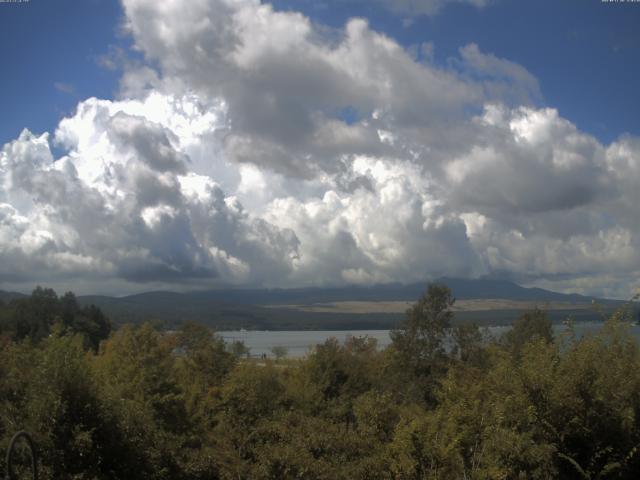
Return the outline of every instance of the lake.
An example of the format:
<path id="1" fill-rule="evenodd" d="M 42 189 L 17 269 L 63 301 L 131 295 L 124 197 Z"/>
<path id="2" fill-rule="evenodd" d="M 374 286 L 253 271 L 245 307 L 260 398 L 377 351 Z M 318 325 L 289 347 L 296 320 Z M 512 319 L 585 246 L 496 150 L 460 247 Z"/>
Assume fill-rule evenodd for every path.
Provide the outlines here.
<path id="1" fill-rule="evenodd" d="M 325 330 L 321 331 L 222 331 L 217 333 L 228 343 L 239 340 L 243 342 L 250 350 L 251 356 L 272 356 L 271 349 L 277 346 L 286 347 L 288 357 L 304 357 L 315 345 L 323 343 L 329 338 L 334 337 L 343 343 L 349 336 L 362 337 L 366 336 L 376 339 L 380 348 L 384 348 L 390 344 L 389 330 L 362 330 L 340 331 Z M 574 329 L 579 336 L 589 333 L 594 333 L 604 325 L 600 322 L 582 322 L 574 324 Z M 511 327 L 505 326 L 487 327 L 487 329 L 492 335 L 499 336 Z M 631 324 L 630 329 L 633 336 L 640 340 L 640 326 Z M 556 323 L 553 327 L 556 335 L 566 329 L 565 325 Z"/>

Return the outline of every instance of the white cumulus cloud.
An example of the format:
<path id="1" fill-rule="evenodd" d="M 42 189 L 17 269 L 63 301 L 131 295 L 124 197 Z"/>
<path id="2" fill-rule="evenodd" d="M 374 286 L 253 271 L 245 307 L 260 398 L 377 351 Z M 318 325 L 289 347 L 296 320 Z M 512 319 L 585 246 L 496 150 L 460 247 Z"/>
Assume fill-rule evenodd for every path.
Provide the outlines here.
<path id="1" fill-rule="evenodd" d="M 372 29 L 364 19 L 352 19 L 340 30 L 324 28 L 298 12 L 282 12 L 256 0 L 194 0 L 189 3 L 123 0 L 126 29 L 144 60 L 125 69 L 118 99 L 87 99 L 49 135 L 25 132 L 0 150 L 0 287 L 52 283 L 87 291 L 122 292 L 154 288 L 190 288 L 228 284 L 282 286 L 418 281 L 443 275 L 466 276 L 502 274 L 530 283 L 586 293 L 625 296 L 633 291 L 640 271 L 640 223 L 636 208 L 640 200 L 640 139 L 627 135 L 606 146 L 545 104 L 537 79 L 521 66 L 470 44 L 460 48 L 458 57 L 442 68 L 428 59 L 419 62 L 395 40 Z M 433 14 L 447 1 L 386 2 L 404 13 Z M 62 154 L 55 158 L 49 145 L 54 143 Z"/>

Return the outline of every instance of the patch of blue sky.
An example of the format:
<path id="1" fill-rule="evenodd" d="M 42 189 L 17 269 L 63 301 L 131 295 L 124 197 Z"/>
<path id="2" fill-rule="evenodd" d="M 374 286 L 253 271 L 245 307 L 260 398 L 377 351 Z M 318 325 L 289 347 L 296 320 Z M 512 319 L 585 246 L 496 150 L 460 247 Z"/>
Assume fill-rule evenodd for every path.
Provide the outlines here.
<path id="1" fill-rule="evenodd" d="M 498 0 L 481 9 L 465 4 L 450 4 L 437 15 L 409 18 L 405 15 L 391 13 L 378 2 L 366 0 L 274 0 L 276 9 L 301 11 L 317 23 L 339 29 L 352 17 L 365 17 L 373 29 L 383 32 L 414 52 L 418 60 L 432 61 L 444 68 L 451 68 L 451 59 L 459 56 L 459 48 L 471 43 L 477 44 L 481 51 L 520 64 L 538 79 L 542 93 L 542 104 L 559 109 L 560 114 L 606 144 L 625 133 L 640 135 L 640 83 L 640 3 L 604 3 L 599 0 L 538 0 L 534 1 Z M 32 0 L 25 3 L 0 3 L 0 61 L 3 67 L 0 83 L 0 145 L 15 138 L 25 126 L 36 133 L 54 130 L 60 118 L 73 112 L 78 101 L 88 97 L 114 98 L 122 71 L 101 67 L 99 59 L 114 48 L 121 48 L 131 56 L 130 40 L 118 31 L 122 16 L 120 4 L 113 0 L 60 0 L 54 1 Z M 336 115 L 348 123 L 356 122 L 359 114 L 347 106 Z"/>
<path id="2" fill-rule="evenodd" d="M 280 9 L 301 10 L 317 22 L 340 29 L 350 17 L 366 17 L 372 28 L 385 33 L 407 48 L 425 55 L 422 45 L 428 44 L 429 60 L 444 68 L 449 68 L 452 58 L 459 57 L 459 48 L 472 43 L 477 44 L 481 51 L 520 64 L 539 80 L 544 105 L 558 109 L 561 115 L 606 144 L 625 133 L 640 135 L 640 81 L 640 3 L 607 3 L 600 0 L 538 0 L 534 1 L 496 0 L 483 9 L 460 3 L 451 3 L 436 15 L 409 18 L 405 15 L 391 13 L 378 2 L 362 0 L 342 0 L 319 2 L 312 0 L 275 0 L 274 5 Z"/>
<path id="3" fill-rule="evenodd" d="M 112 0 L 33 0 L 23 3 L 0 3 L 0 62 L 3 66 L 0 84 L 0 145 L 17 137 L 24 127 L 36 133 L 53 131 L 61 118 L 72 113 L 79 101 L 88 97 L 112 98 L 117 89 L 121 73 L 117 69 L 111 70 L 100 65 L 100 59 L 114 47 L 127 48 L 129 40 L 118 33 L 122 12 L 119 3 Z"/>

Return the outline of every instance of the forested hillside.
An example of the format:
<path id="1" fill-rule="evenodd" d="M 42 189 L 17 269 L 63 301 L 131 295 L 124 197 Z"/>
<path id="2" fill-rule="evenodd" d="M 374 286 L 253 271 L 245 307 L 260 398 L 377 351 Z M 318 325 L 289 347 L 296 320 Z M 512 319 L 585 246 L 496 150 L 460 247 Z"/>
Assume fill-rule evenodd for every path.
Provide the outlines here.
<path id="1" fill-rule="evenodd" d="M 347 286 L 328 288 L 255 289 L 243 288 L 196 291 L 182 293 L 158 291 L 120 297 L 90 295 L 77 297 L 80 305 L 97 305 L 116 323 L 139 323 L 150 320 L 161 322 L 171 328 L 187 320 L 193 320 L 219 330 L 249 329 L 258 330 L 320 330 L 387 329 L 395 327 L 402 315 L 381 311 L 374 306 L 386 301 L 412 302 L 423 293 L 425 282 L 408 284 L 383 284 L 367 286 Z M 599 315 L 590 308 L 592 298 L 574 294 L 564 294 L 536 288 L 525 288 L 510 281 L 485 278 L 476 279 L 442 278 L 437 283 L 445 284 L 454 292 L 458 300 L 484 300 L 493 299 L 526 301 L 540 305 L 551 305 L 546 311 L 553 322 L 560 322 L 570 315 L 578 321 L 599 320 Z M 456 320 L 464 322 L 474 322 L 480 325 L 510 325 L 525 309 L 515 308 L 510 311 L 503 309 L 457 311 Z M 370 309 L 366 314 L 344 312 L 337 308 L 321 312 L 298 307 L 355 300 L 369 303 Z M 597 299 L 598 303 L 610 310 L 624 303 L 616 300 Z M 563 309 L 553 309 L 553 302 L 562 302 Z"/>
<path id="2" fill-rule="evenodd" d="M 70 293 L 58 298 L 51 290 L 37 289 L 29 299 L 18 299 L 0 306 L 0 448 L 6 448 L 12 433 L 24 429 L 32 433 L 40 454 L 41 479 L 389 479 L 638 478 L 640 459 L 640 349 L 625 327 L 625 310 L 615 313 L 594 337 L 576 338 L 569 323 L 564 334 L 553 339 L 551 325 L 543 311 L 535 310 L 521 316 L 502 338 L 489 338 L 472 324 L 453 326 L 453 296 L 446 286 L 432 284 L 392 333 L 392 345 L 383 351 L 369 338 L 353 338 L 343 345 L 330 339 L 302 360 L 256 361 L 236 357 L 214 333 L 202 326 L 187 322 L 177 332 L 159 332 L 149 324 L 123 327 L 111 332 L 109 322 L 96 307 L 79 307 Z"/>

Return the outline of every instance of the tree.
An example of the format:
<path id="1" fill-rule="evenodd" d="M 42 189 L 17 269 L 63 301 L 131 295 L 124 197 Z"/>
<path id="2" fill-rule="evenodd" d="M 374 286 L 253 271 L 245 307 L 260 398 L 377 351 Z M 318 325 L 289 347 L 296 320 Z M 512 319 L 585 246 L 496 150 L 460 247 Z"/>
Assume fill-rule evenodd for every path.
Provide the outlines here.
<path id="1" fill-rule="evenodd" d="M 348 402 L 370 389 L 374 383 L 379 371 L 376 367 L 377 353 L 375 339 L 367 337 L 349 337 L 342 346 L 336 338 L 331 337 L 322 344 L 318 344 L 308 358 L 301 370 L 313 386 L 318 389 L 323 399 L 328 401 L 341 399 Z"/>
<path id="2" fill-rule="evenodd" d="M 183 354 L 177 356 L 176 361 L 177 377 L 185 396 L 185 402 L 187 410 L 195 425 L 204 429 L 210 426 L 212 422 L 212 412 L 223 380 L 233 368 L 237 361 L 236 357 L 231 353 L 226 351 L 224 340 L 216 335 L 207 327 L 191 322 L 185 322 L 182 327 L 177 337 L 176 352 L 182 350 Z"/>
<path id="3" fill-rule="evenodd" d="M 111 329 L 111 324 L 109 320 L 98 307 L 91 305 L 80 308 L 73 292 L 68 292 L 60 298 L 52 289 L 37 287 L 30 297 L 14 300 L 4 308 L 0 309 L 0 331 L 4 332 L 14 340 L 19 341 L 27 338 L 36 343 L 48 337 L 52 332 L 52 326 L 58 325 L 57 334 L 82 334 L 85 339 L 85 347 L 97 351 L 100 342 L 109 336 Z"/>
<path id="4" fill-rule="evenodd" d="M 60 312 L 60 307 L 57 295 L 52 289 L 46 289 L 39 286 L 33 290 L 31 297 L 27 298 L 14 300 L 11 304 L 11 309 L 9 323 L 12 327 L 14 340 L 20 340 L 27 338 L 34 342 L 38 342 L 49 335 L 51 326 L 59 318 Z"/>
<path id="5" fill-rule="evenodd" d="M 2 404 L 0 411 L 0 446 L 6 447 L 7 437 L 20 429 L 26 429 L 33 435 L 41 465 L 40 478 L 106 478 L 119 479 L 134 478 L 139 471 L 138 463 L 130 459 L 136 453 L 131 449 L 127 438 L 110 415 L 91 370 L 90 355 L 83 349 L 83 338 L 79 335 L 59 335 L 55 332 L 37 346 L 26 342 L 10 344 L 0 353 L 0 397 Z"/>
<path id="6" fill-rule="evenodd" d="M 444 348 L 443 341 L 450 329 L 453 316 L 451 309 L 455 301 L 449 288 L 441 284 L 431 284 L 424 295 L 419 299 L 417 303 L 407 310 L 404 322 L 397 328 L 391 331 L 391 337 L 393 345 L 397 352 L 417 368 L 428 366 L 436 358 L 444 354 Z"/>
<path id="7" fill-rule="evenodd" d="M 487 353 L 484 347 L 487 339 L 478 326 L 472 323 L 466 323 L 452 328 L 452 338 L 453 344 L 452 355 L 462 362 L 477 367 L 482 367 L 486 366 L 487 360 Z"/>
<path id="8" fill-rule="evenodd" d="M 229 348 L 230 352 L 234 354 L 238 358 L 245 356 L 249 357 L 250 349 L 246 346 L 244 342 L 239 340 L 236 340 L 230 344 L 228 348 Z"/>
<path id="9" fill-rule="evenodd" d="M 224 340 L 207 327 L 191 322 L 185 322 L 179 332 L 176 347 L 184 349 L 184 355 L 182 363 L 189 376 L 197 375 L 197 379 L 208 385 L 214 385 L 220 383 L 222 379 L 235 365 L 236 359 L 232 353 L 226 351 Z M 193 383 L 193 376 L 190 381 Z"/>
<path id="10" fill-rule="evenodd" d="M 541 339 L 547 343 L 553 342 L 553 334 L 552 325 L 545 311 L 541 310 L 537 308 L 520 316 L 514 323 L 510 331 L 504 334 L 502 341 L 505 345 L 514 355 L 519 356 L 521 351 L 525 344 L 535 339 Z"/>
<path id="11" fill-rule="evenodd" d="M 391 331 L 390 335 L 392 341 L 393 355 L 391 368 L 396 371 L 396 378 L 402 382 L 413 381 L 428 402 L 433 401 L 433 390 L 438 378 L 442 376 L 446 370 L 447 358 L 444 340 L 451 331 L 451 322 L 453 315 L 451 308 L 455 302 L 452 292 L 446 285 L 434 283 L 429 285 L 425 294 L 406 313 L 406 317 L 399 327 Z"/>
<path id="12" fill-rule="evenodd" d="M 287 356 L 288 352 L 287 348 L 283 346 L 276 346 L 272 347 L 271 352 L 278 360 L 283 358 Z"/>

